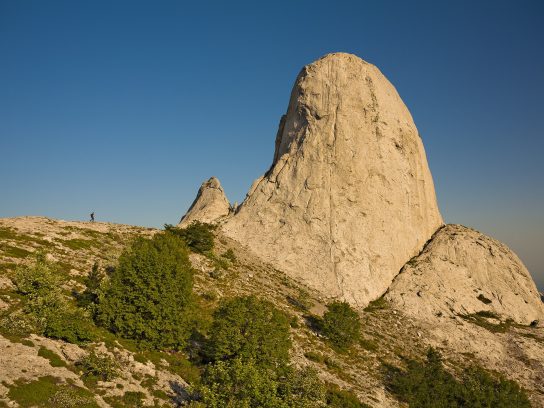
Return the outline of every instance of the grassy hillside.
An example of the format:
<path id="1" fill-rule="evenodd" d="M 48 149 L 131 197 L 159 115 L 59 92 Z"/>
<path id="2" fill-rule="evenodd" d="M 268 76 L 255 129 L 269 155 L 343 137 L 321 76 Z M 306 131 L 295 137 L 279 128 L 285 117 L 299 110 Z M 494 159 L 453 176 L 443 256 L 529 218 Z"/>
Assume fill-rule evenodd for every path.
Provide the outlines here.
<path id="1" fill-rule="evenodd" d="M 423 376 L 429 344 L 440 348 L 446 359 L 433 369 L 454 375 L 447 380 L 445 395 L 458 389 L 466 373 L 463 369 L 476 363 L 475 356 L 468 350 L 460 352 L 432 343 L 428 328 L 404 317 L 402 311 L 394 310 L 381 298 L 362 311 L 358 311 L 362 332 L 348 347 L 337 347 L 325 331 L 321 319 L 331 301 L 292 279 L 214 230 L 214 249 L 189 246 L 189 258 L 193 268 L 195 314 L 197 322 L 187 346 L 179 350 L 142 348 L 141 344 L 97 325 L 91 310 L 78 304 L 78 294 L 84 293 L 90 281 L 88 276 L 94 268 L 106 277 L 117 267 L 119 255 L 138 237 L 150 238 L 162 231 L 116 224 L 67 222 L 38 217 L 24 217 L 0 220 L 0 320 L 0 406 L 17 403 L 21 406 L 111 406 L 115 407 L 152 406 L 175 406 L 188 402 L 202 383 L 210 364 L 202 351 L 209 342 L 214 313 L 226 300 L 249 295 L 268 301 L 288 318 L 290 339 L 289 364 L 295 368 L 314 367 L 323 386 L 329 406 L 366 407 L 418 406 L 417 393 L 410 384 L 398 383 L 398 377 Z M 46 333 L 37 331 L 39 324 L 26 318 L 31 300 L 15 283 L 19 265 L 35 266 L 37 253 L 43 253 L 57 279 L 62 308 L 73 311 L 72 317 L 59 320 L 68 326 Z M 510 326 L 507 331 L 492 335 L 508 336 L 542 345 L 542 330 Z M 532 377 L 528 375 L 521 379 L 533 401 L 540 401 L 544 392 L 532 386 Z M 471 330 L 490 332 L 476 319 L 465 322 Z M 537 364 L 521 352 L 518 360 L 527 366 Z M 62 336 L 68 330 L 84 333 L 78 337 Z M 542 367 L 531 367 L 536 376 Z M 489 382 L 499 377 L 490 373 Z M 434 381 L 435 375 L 429 375 L 426 381 Z"/>

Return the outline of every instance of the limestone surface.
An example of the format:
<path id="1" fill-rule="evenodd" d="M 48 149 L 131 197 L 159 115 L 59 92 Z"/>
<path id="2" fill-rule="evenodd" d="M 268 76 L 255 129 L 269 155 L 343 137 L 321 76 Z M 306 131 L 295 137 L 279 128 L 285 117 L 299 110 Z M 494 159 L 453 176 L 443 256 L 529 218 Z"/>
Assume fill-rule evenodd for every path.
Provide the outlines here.
<path id="1" fill-rule="evenodd" d="M 529 324 L 544 319 L 544 307 L 536 287 L 529 273 L 518 257 L 505 245 L 472 229 L 457 225 L 448 225 L 438 231 L 419 256 L 412 259 L 397 277 L 386 294 L 386 298 L 406 314 L 421 319 L 434 320 L 438 317 L 450 317 L 474 314 L 483 311 L 492 312 L 504 320 L 509 318 L 520 324 Z"/>
<path id="2" fill-rule="evenodd" d="M 181 219 L 178 226 L 182 228 L 187 226 L 194 221 L 198 221 L 206 223 L 215 223 L 219 220 L 229 215 L 230 211 L 230 204 L 219 181 L 216 177 L 212 177 L 202 184 L 193 203 L 187 212 Z"/>
<path id="3" fill-rule="evenodd" d="M 393 86 L 376 67 L 351 54 L 335 53 L 326 56 L 302 69 L 293 88 L 287 112 L 281 119 L 277 135 L 272 166 L 267 173 L 255 182 L 235 215 L 224 222 L 223 229 L 227 235 L 246 245 L 257 254 L 299 280 L 329 296 L 343 299 L 362 307 L 383 293 L 406 262 L 420 251 L 425 243 L 443 223 L 437 205 L 433 183 L 422 142 L 409 112 Z"/>

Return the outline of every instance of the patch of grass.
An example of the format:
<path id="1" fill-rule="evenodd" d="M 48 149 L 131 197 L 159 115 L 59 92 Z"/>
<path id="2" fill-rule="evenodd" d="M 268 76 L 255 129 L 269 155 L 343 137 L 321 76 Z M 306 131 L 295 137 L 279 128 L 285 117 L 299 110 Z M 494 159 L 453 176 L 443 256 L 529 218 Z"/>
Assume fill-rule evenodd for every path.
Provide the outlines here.
<path id="1" fill-rule="evenodd" d="M 107 397 L 103 399 L 108 403 L 114 408 L 139 408 L 144 406 L 144 402 L 145 394 L 141 392 L 128 391 L 121 397 Z"/>
<path id="2" fill-rule="evenodd" d="M 346 390 L 340 389 L 337 385 L 333 384 L 328 384 L 327 387 L 326 398 L 326 402 L 328 407 L 337 408 L 370 408 L 369 406 L 359 401 L 357 397 L 353 392 Z"/>
<path id="3" fill-rule="evenodd" d="M 304 353 L 304 356 L 309 360 L 322 364 L 325 362 L 325 356 L 322 354 L 317 352 L 311 351 Z"/>
<path id="4" fill-rule="evenodd" d="M 51 366 L 54 367 L 62 367 L 67 366 L 65 362 L 62 358 L 52 351 L 44 347 L 40 347 L 39 351 L 38 352 L 38 356 L 40 356 L 49 360 Z"/>
<path id="5" fill-rule="evenodd" d="M 477 325 L 491 332 L 496 333 L 504 333 L 508 331 L 513 324 L 513 322 L 510 318 L 505 321 L 501 321 L 499 316 L 495 313 L 490 311 L 481 311 L 471 314 L 463 315 L 459 315 L 460 317 L 469 322 Z M 498 323 L 493 322 L 487 319 L 498 320 Z"/>
<path id="6" fill-rule="evenodd" d="M 0 239 L 5 240 L 9 239 L 11 240 L 15 240 L 18 238 L 18 234 L 10 228 L 8 227 L 0 227 Z"/>
<path id="7" fill-rule="evenodd" d="M 379 347 L 377 342 L 373 339 L 364 338 L 360 338 L 359 341 L 359 345 L 360 343 L 361 347 L 368 351 L 372 352 L 376 352 L 377 351 Z"/>
<path id="8" fill-rule="evenodd" d="M 34 343 L 31 341 L 27 339 L 23 339 L 22 341 L 21 339 L 21 344 L 22 344 L 29 347 L 34 347 Z"/>
<path id="9" fill-rule="evenodd" d="M 5 244 L 3 244 L 0 248 L 5 255 L 9 257 L 15 258 L 19 258 L 23 259 L 32 254 L 33 253 L 25 249 L 12 246 Z"/>
<path id="10" fill-rule="evenodd" d="M 135 360 L 144 364 L 148 361 L 152 362 L 157 368 L 165 369 L 166 370 L 181 377 L 190 384 L 195 384 L 199 382 L 201 373 L 199 368 L 194 365 L 181 353 L 172 353 L 156 351 L 143 351 L 134 355 Z"/>
<path id="11" fill-rule="evenodd" d="M 75 251 L 83 249 L 90 249 L 97 246 L 100 246 L 100 244 L 94 240 L 81 239 L 77 238 L 75 239 L 63 240 L 61 241 L 62 245 L 63 245 Z"/>
<path id="12" fill-rule="evenodd" d="M 16 381 L 14 385 L 9 388 L 8 397 L 12 400 L 18 403 L 20 407 L 43 407 L 50 406 L 48 402 L 59 390 L 59 379 L 51 376 L 43 376 L 34 381 L 26 383 L 21 381 Z"/>
<path id="13" fill-rule="evenodd" d="M 380 298 L 370 302 L 366 308 L 365 307 L 364 312 L 372 312 L 389 308 L 389 304 L 385 298 L 384 297 L 380 297 Z"/>

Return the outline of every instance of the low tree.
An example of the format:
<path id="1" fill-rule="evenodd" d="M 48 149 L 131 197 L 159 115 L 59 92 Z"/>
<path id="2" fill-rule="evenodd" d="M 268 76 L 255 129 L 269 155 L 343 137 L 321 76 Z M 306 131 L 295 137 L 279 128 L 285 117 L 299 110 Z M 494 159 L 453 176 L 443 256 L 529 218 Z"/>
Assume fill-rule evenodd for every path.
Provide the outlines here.
<path id="1" fill-rule="evenodd" d="M 360 318 L 357 312 L 346 302 L 335 301 L 327 305 L 327 310 L 324 315 L 321 324 L 321 328 L 322 332 L 336 349 L 343 351 L 347 349 L 353 344 L 359 340 L 360 336 Z"/>
<path id="2" fill-rule="evenodd" d="M 212 225 L 198 221 L 193 221 L 190 225 L 184 228 L 178 228 L 168 224 L 165 224 L 165 230 L 166 232 L 177 236 L 184 240 L 188 247 L 193 251 L 199 253 L 204 253 L 212 251 L 214 247 L 214 239 L 213 230 L 216 228 Z"/>
<path id="3" fill-rule="evenodd" d="M 100 297 L 97 320 L 100 324 L 123 337 L 138 341 L 142 346 L 157 349 L 179 349 L 184 346 L 191 331 L 191 316 L 193 273 L 184 242 L 174 234 L 156 234 L 152 239 L 139 238 L 120 256 L 118 267 L 113 270 L 109 282 Z"/>
<path id="4" fill-rule="evenodd" d="M 222 303 L 214 313 L 207 349 L 207 356 L 212 361 L 235 359 L 233 358 L 251 359 L 265 366 L 277 366 L 287 363 L 289 359 L 289 351 L 291 344 L 289 331 L 290 329 L 289 320 L 285 314 L 276 308 L 269 302 L 253 296 L 246 296 L 230 299 Z"/>

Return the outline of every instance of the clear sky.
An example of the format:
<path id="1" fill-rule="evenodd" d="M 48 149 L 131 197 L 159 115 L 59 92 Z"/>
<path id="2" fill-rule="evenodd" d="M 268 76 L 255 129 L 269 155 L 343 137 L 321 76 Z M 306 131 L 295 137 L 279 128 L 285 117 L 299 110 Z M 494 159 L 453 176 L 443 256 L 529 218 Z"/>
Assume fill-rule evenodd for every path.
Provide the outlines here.
<path id="1" fill-rule="evenodd" d="M 520 256 L 544 290 L 544 1 L 320 1 L 316 0 L 276 1 L 84 1 L 0 0 L 0 217 L 33 215 L 86 220 L 93 209 L 99 220 L 150 226 L 176 223 L 192 201 L 201 182 L 213 174 L 220 179 L 231 201 L 242 201 L 252 182 L 270 166 L 278 122 L 287 107 L 290 90 L 300 67 L 331 51 L 351 52 L 378 66 L 396 87 L 413 116 L 423 138 L 434 179 L 441 211 L 447 222 L 467 224 L 508 243 Z"/>

